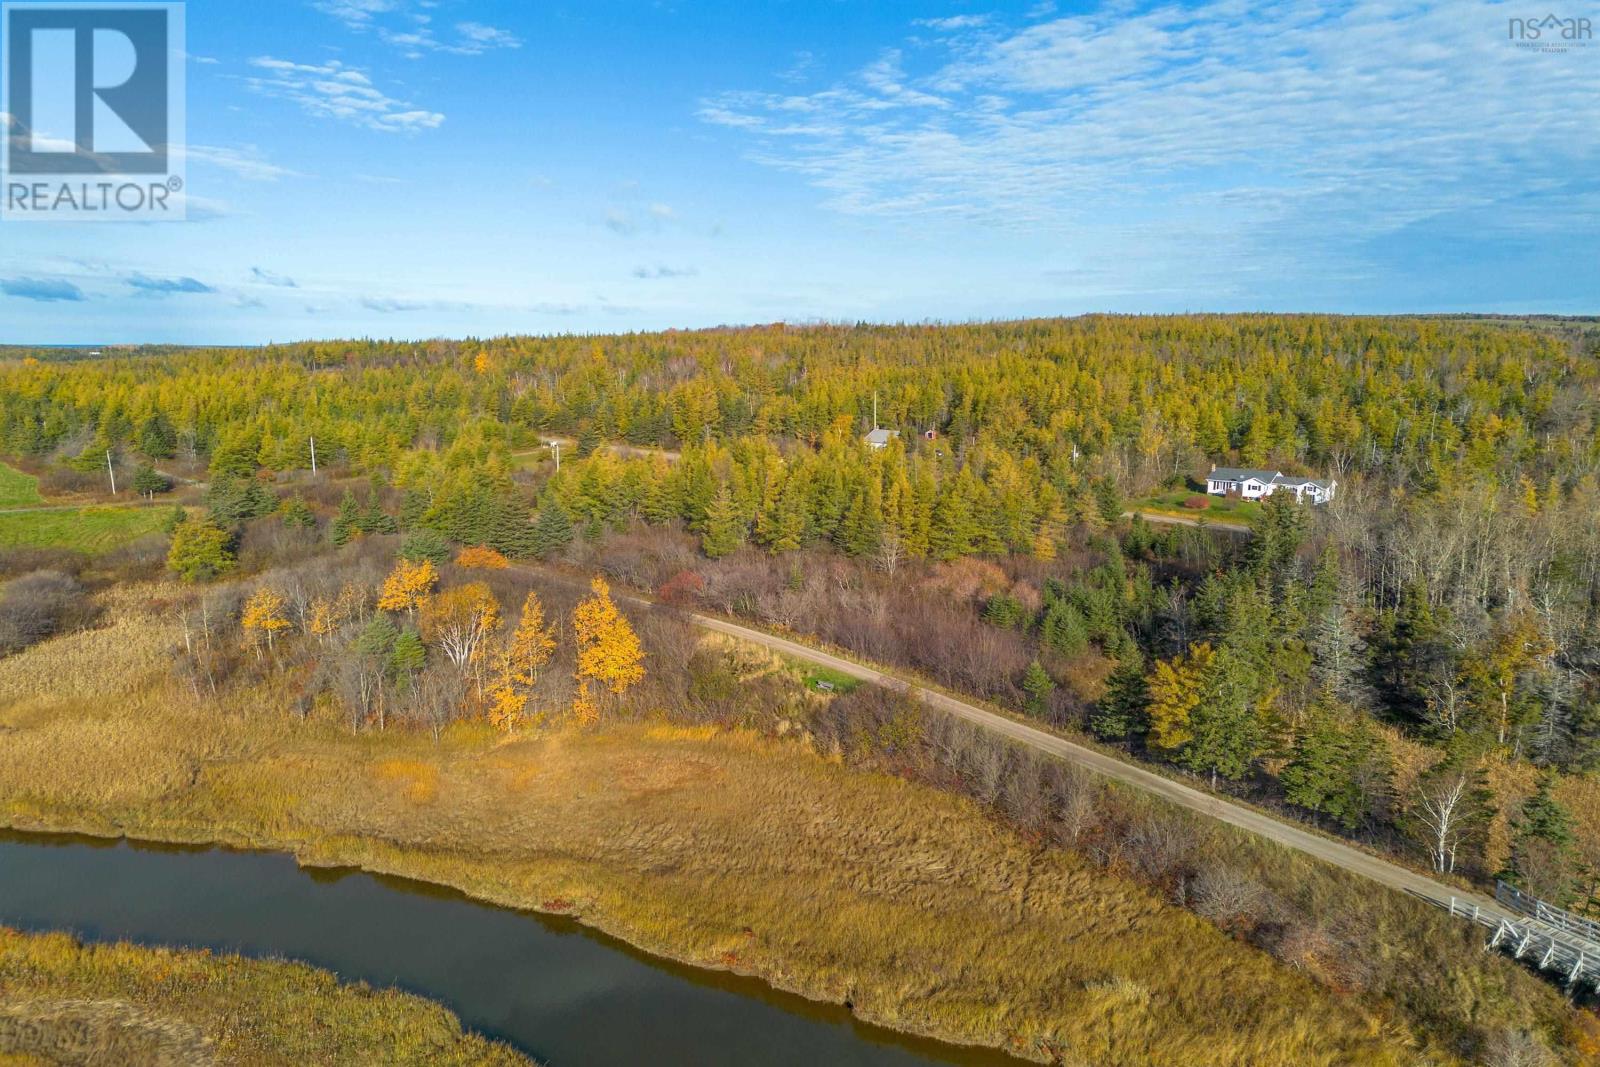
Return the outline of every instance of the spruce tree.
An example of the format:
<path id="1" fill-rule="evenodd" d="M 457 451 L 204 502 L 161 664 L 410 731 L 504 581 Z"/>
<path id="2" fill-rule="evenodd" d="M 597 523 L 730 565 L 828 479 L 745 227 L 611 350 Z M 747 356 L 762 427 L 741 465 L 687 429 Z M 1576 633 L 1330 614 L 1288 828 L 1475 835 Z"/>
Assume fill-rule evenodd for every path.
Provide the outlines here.
<path id="1" fill-rule="evenodd" d="M 314 529 L 316 525 L 316 517 L 307 503 L 299 494 L 295 494 L 284 501 L 280 508 L 280 513 L 285 525 L 293 528 Z"/>
<path id="2" fill-rule="evenodd" d="M 392 679 L 408 688 L 426 663 L 426 649 L 422 640 L 416 630 L 407 628 L 397 636 L 390 647 L 387 657 L 387 667 Z"/>
<path id="3" fill-rule="evenodd" d="M 337 514 L 330 528 L 330 536 L 334 545 L 343 546 L 360 534 L 362 514 L 354 493 L 347 489 L 344 494 Z"/>
<path id="4" fill-rule="evenodd" d="M 1049 708 L 1049 699 L 1056 685 L 1037 659 L 1030 663 L 1022 679 L 1022 687 L 1027 696 L 1026 707 L 1029 713 L 1037 717 L 1045 717 Z"/>
<path id="5" fill-rule="evenodd" d="M 737 550 L 746 541 L 746 525 L 728 486 L 724 484 L 718 491 L 707 511 L 705 531 L 702 540 L 702 549 L 709 558 L 716 559 L 726 556 Z"/>
<path id="6" fill-rule="evenodd" d="M 358 527 L 363 534 L 392 534 L 398 531 L 398 526 L 394 518 L 383 510 L 376 490 L 369 490 L 367 501 L 358 518 Z"/>
<path id="7" fill-rule="evenodd" d="M 569 517 L 558 502 L 549 499 L 541 508 L 534 529 L 531 545 L 534 555 L 541 560 L 548 559 L 564 550 L 573 541 L 573 530 Z"/>
<path id="8" fill-rule="evenodd" d="M 534 555 L 537 549 L 537 540 L 527 507 L 520 498 L 502 497 L 496 501 L 490 526 L 489 546 L 509 557 L 524 558 Z"/>
<path id="9" fill-rule="evenodd" d="M 1092 733 L 1103 740 L 1124 742 L 1136 736 L 1142 736 L 1148 727 L 1148 713 L 1149 693 L 1144 660 L 1136 645 L 1130 639 L 1118 660 L 1116 667 L 1108 677 L 1105 691 L 1089 717 Z"/>
<path id="10" fill-rule="evenodd" d="M 1535 793 L 1523 802 L 1521 811 L 1513 825 L 1511 854 L 1501 878 L 1537 897 L 1562 907 L 1568 906 L 1577 892 L 1580 863 L 1574 841 L 1574 821 L 1570 812 L 1556 800 L 1553 790 L 1560 780 L 1552 771 L 1541 776 Z"/>
<path id="11" fill-rule="evenodd" d="M 427 527 L 422 527 L 409 531 L 402 540 L 399 552 L 401 558 L 414 563 L 429 561 L 437 566 L 442 564 L 449 558 L 450 550 L 447 540 L 435 530 Z"/>

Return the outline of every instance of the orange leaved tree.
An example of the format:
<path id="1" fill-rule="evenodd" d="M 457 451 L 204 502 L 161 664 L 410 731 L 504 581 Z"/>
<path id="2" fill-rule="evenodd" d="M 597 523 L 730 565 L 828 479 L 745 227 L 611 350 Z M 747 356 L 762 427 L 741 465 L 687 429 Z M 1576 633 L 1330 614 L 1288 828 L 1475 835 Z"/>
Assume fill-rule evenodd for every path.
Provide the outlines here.
<path id="1" fill-rule="evenodd" d="M 574 609 L 573 624 L 578 647 L 577 676 L 581 683 L 592 680 L 608 687 L 613 694 L 620 694 L 644 678 L 644 654 L 637 636 L 611 598 L 609 587 L 602 577 L 596 576 L 591 583 L 593 594 Z"/>
<path id="2" fill-rule="evenodd" d="M 394 568 L 384 582 L 378 602 L 378 608 L 388 611 L 404 611 L 413 616 L 427 602 L 438 582 L 438 572 L 431 560 L 423 560 L 415 563 L 402 558 L 397 560 Z"/>
<path id="3" fill-rule="evenodd" d="M 482 569 L 497 570 L 506 569 L 509 565 L 509 561 L 501 552 L 486 546 L 469 546 L 460 550 L 455 561 L 457 566 L 467 569 Z"/>

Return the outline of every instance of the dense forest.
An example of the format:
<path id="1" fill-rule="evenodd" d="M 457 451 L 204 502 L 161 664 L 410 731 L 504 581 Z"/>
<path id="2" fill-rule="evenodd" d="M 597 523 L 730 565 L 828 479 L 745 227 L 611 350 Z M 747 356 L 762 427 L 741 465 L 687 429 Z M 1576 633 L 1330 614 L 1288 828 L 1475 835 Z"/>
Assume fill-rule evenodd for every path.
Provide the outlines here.
<path id="1" fill-rule="evenodd" d="M 153 498 L 185 472 L 204 485 L 206 514 L 175 513 L 170 562 L 187 579 L 290 565 L 322 546 L 399 533 L 402 558 L 444 564 L 452 542 L 501 555 L 585 562 L 632 586 L 809 634 L 1047 720 L 1414 856 L 1441 873 L 1502 876 L 1579 908 L 1594 898 L 1599 834 L 1586 785 L 1600 751 L 1600 330 L 1586 323 L 1272 316 L 1094 317 L 942 327 L 782 327 L 641 335 L 411 343 L 365 341 L 70 360 L 24 357 L 0 365 L 0 448 L 70 491 L 102 476 L 108 459 Z M 1129 520 L 1141 498 L 1193 485 L 1214 464 L 1240 464 L 1339 480 L 1338 498 L 1320 509 L 1275 497 L 1253 515 L 1251 537 Z M 436 622 L 427 633 L 342 634 L 352 649 L 362 642 L 436 644 Z M 899 434 L 878 450 L 862 442 L 874 422 Z M 558 468 L 544 441 L 564 443 Z"/>

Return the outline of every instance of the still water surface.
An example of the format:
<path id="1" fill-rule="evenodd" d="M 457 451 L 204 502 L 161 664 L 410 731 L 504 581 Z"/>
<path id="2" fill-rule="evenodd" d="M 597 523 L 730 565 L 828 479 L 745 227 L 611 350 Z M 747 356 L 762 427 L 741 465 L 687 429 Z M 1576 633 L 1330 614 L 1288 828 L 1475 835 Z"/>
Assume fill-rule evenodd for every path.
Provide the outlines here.
<path id="1" fill-rule="evenodd" d="M 860 1023 L 841 1007 L 821 1005 L 774 990 L 755 980 L 692 968 L 651 957 L 567 919 L 494 908 L 427 884 L 345 870 L 303 870 L 287 855 L 110 842 L 87 838 L 0 832 L 0 923 L 27 930 L 70 929 L 84 938 L 199 947 L 307 961 L 352 980 L 400 988 L 439 1000 L 457 1013 L 468 1027 L 503 1040 L 553 1067 L 576 1065 L 868 1065 L 951 1064 L 1016 1067 L 1019 1061 L 991 1053 L 914 1039 Z"/>

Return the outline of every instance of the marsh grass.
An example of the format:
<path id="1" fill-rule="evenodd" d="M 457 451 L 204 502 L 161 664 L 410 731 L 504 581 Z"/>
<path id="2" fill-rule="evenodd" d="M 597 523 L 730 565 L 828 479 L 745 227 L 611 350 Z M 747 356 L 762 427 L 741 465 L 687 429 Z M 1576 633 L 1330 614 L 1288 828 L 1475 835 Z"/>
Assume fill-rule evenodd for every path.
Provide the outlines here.
<path id="1" fill-rule="evenodd" d="M 161 588 L 122 591 L 108 606 L 106 628 L 54 640 L 0 662 L 0 825 L 291 850 L 306 864 L 350 865 L 449 885 L 492 903 L 570 914 L 652 952 L 699 965 L 757 975 L 784 989 L 849 1006 L 862 1018 L 899 1029 L 1087 1067 L 1180 1064 L 1251 1067 L 1460 1062 L 1422 1038 L 1406 1014 L 1314 981 L 1315 967 L 1287 968 L 1132 878 L 1063 849 L 1041 847 L 1000 826 L 971 800 L 899 777 L 852 768 L 798 743 L 741 731 L 652 720 L 506 739 L 475 723 L 452 725 L 437 743 L 423 731 L 351 734 L 331 709 L 292 719 L 285 696 L 263 688 L 232 694 L 224 705 L 200 700 L 169 679 L 173 629 L 160 609 Z M 1340 885 L 1275 849 L 1237 853 L 1283 884 Z M 1460 988 L 1425 1010 L 1480 1010 L 1472 998 L 1505 997 L 1503 976 Z M 1397 926 L 1413 916 L 1392 908 Z"/>
<path id="2" fill-rule="evenodd" d="M 231 955 L 117 944 L 84 944 L 65 934 L 31 935 L 0 927 L 0 1063 L 50 1063 L 64 1048 L 80 1054 L 58 1062 L 108 1062 L 106 1045 L 149 1062 L 281 1065 L 351 1063 L 505 1067 L 532 1063 L 510 1048 L 462 1030 L 459 1020 L 442 1006 L 408 993 L 340 983 L 332 973 L 297 963 L 246 959 Z M 30 1024 L 7 1038 L 6 1021 Z"/>

